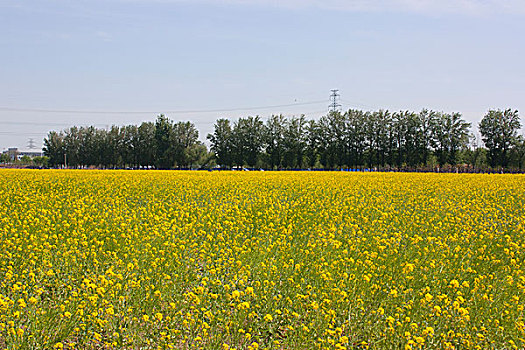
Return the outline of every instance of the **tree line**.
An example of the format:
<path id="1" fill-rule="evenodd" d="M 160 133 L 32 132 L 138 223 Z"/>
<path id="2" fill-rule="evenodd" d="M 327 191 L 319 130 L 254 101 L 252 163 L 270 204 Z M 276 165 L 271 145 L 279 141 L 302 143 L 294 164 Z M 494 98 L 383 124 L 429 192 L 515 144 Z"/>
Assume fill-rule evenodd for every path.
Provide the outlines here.
<path id="1" fill-rule="evenodd" d="M 525 140 L 518 134 L 521 124 L 517 110 L 489 110 L 478 125 L 484 147 L 479 144 L 471 130 L 471 124 L 464 120 L 460 113 L 445 113 L 425 109 L 420 112 L 402 111 L 393 113 L 385 110 L 365 111 L 351 109 L 345 112 L 332 111 L 318 120 L 307 119 L 304 115 L 288 118 L 282 115 L 273 115 L 264 121 L 258 116 L 241 117 L 234 121 L 224 118 L 216 120 L 212 132 L 206 136 L 210 144 L 210 153 L 204 144 L 198 140 L 198 131 L 192 122 L 173 122 L 163 115 L 158 116 L 156 122 L 145 122 L 140 125 L 114 126 L 108 130 L 91 127 L 75 127 L 59 132 L 50 132 L 44 141 L 44 152 L 51 166 L 66 165 L 76 167 L 80 166 L 149 168 L 164 169 L 220 166 L 225 169 L 241 167 L 273 169 L 304 169 L 308 168 L 337 169 L 346 168 L 417 169 L 464 165 L 474 168 L 508 168 L 523 169 L 525 160 Z"/>
<path id="2" fill-rule="evenodd" d="M 352 109 L 342 113 L 333 111 L 317 120 L 308 120 L 304 116 L 287 118 L 281 115 L 273 115 L 265 123 L 258 117 L 244 117 L 232 122 L 227 119 L 220 119 L 215 123 L 213 133 L 207 137 L 218 164 L 227 168 L 237 166 L 276 169 L 311 168 L 338 169 L 343 168 L 420 168 L 464 164 L 478 168 L 512 167 L 523 169 L 525 144 L 522 136 L 517 136 L 520 125 L 518 112 L 510 110 L 490 110 L 482 119 L 479 128 L 485 148 L 478 145 L 470 129 L 472 125 L 463 119 L 460 113 L 444 113 L 424 109 L 419 113 L 407 111 L 391 112 L 383 110 L 368 112 Z"/>
<path id="3" fill-rule="evenodd" d="M 155 122 L 144 122 L 140 125 L 113 126 L 107 130 L 93 127 L 72 127 L 61 132 L 51 131 L 44 140 L 43 152 L 49 158 L 48 162 L 51 166 L 86 167 L 92 166 L 104 168 L 153 168 L 160 169 L 183 168 L 190 168 L 195 164 L 203 165 L 210 160 L 206 146 L 198 140 L 199 133 L 194 124 L 190 122 L 173 122 L 163 115 L 159 115 Z"/>

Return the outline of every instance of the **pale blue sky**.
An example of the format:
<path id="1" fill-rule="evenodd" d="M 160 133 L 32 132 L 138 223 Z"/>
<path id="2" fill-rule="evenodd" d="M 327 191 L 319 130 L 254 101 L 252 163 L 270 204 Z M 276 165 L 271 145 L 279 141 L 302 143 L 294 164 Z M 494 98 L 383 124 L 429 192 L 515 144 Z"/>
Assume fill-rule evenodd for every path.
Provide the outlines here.
<path id="1" fill-rule="evenodd" d="M 215 0 L 90 0 L 18 1 L 0 0 L 0 150 L 14 146 L 24 149 L 29 137 L 34 138 L 38 147 L 49 129 L 59 130 L 71 125 L 119 125 L 154 120 L 157 113 L 186 110 L 237 110 L 228 112 L 166 113 L 172 120 L 191 120 L 197 125 L 203 140 L 217 118 L 256 115 L 266 117 L 274 112 L 289 115 L 305 113 L 309 118 L 317 118 L 326 111 L 330 89 L 340 89 L 343 108 L 409 110 L 418 111 L 424 107 L 448 112 L 459 111 L 475 126 L 489 108 L 513 108 L 525 112 L 525 0 L 368 0 L 285 0 L 281 1 Z M 110 114 L 75 113 L 74 111 L 124 111 L 145 113 Z M 248 107 L 295 104 L 295 106 L 239 110 Z M 44 109 L 56 112 L 10 110 Z"/>

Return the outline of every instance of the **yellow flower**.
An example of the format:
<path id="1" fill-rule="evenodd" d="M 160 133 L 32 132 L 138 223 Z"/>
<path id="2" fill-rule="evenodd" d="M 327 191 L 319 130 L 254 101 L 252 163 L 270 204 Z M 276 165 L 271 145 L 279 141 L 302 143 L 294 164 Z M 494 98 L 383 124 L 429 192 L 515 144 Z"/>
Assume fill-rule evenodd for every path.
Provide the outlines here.
<path id="1" fill-rule="evenodd" d="M 415 267 L 415 265 L 411 263 L 406 263 L 403 269 L 403 273 L 406 274 L 413 272 L 413 271 Z"/>
<path id="2" fill-rule="evenodd" d="M 423 344 L 425 341 L 426 340 L 422 337 L 414 337 L 414 341 L 415 340 L 417 344 Z"/>
<path id="3" fill-rule="evenodd" d="M 49 348 L 54 348 L 57 334 L 71 333 L 63 348 L 72 348 L 71 341 L 89 335 L 84 341 L 107 348 L 122 348 L 120 341 L 148 333 L 143 346 L 173 348 L 199 340 L 194 346 L 207 347 L 214 342 L 228 350 L 232 341 L 242 348 L 252 349 L 269 327 L 279 334 L 279 339 L 269 339 L 267 347 L 285 348 L 286 339 L 315 348 L 369 347 L 422 349 L 426 347 L 485 349 L 489 344 L 500 344 L 502 335 L 512 338 L 499 347 L 524 348 L 523 304 L 525 227 L 523 211 L 525 180 L 524 175 L 430 174 L 373 172 L 249 172 L 16 170 L 0 169 L 0 268 L 3 281 L 0 294 L 0 338 L 12 339 L 14 346 L 36 347 L 36 338 L 47 339 Z M 138 131 L 131 127 L 120 134 L 123 147 L 132 150 L 136 136 L 155 129 L 154 123 Z M 355 317 L 362 317 L 363 327 L 351 327 Z M 115 327 L 115 314 L 127 327 Z M 67 157 L 86 156 L 81 149 Z M 114 159 L 122 165 L 129 160 Z M 53 323 L 55 311 L 61 316 Z"/>
<path id="4" fill-rule="evenodd" d="M 431 327 L 429 326 L 425 328 L 423 332 L 426 335 L 433 336 L 434 334 L 434 329 Z"/>

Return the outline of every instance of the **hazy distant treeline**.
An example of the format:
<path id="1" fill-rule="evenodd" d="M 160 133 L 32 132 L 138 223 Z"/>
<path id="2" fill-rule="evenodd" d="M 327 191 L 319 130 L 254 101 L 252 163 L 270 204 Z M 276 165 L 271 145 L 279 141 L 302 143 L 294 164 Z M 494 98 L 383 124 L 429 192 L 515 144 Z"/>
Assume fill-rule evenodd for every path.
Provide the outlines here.
<path id="1" fill-rule="evenodd" d="M 198 139 L 198 131 L 192 122 L 173 122 L 161 114 L 154 123 L 146 122 L 138 126 L 113 127 L 108 130 L 91 127 L 71 128 L 61 132 L 50 132 L 44 143 L 44 151 L 51 165 L 86 166 L 113 167 L 153 167 L 158 169 L 219 166 L 223 168 L 243 167 L 273 169 L 323 168 L 331 169 L 365 167 L 372 168 L 429 168 L 439 166 L 465 164 L 474 168 L 496 167 L 523 169 L 525 159 L 525 141 L 518 133 L 521 126 L 518 111 L 507 110 L 489 110 L 478 126 L 484 146 L 473 135 L 471 124 L 465 121 L 460 113 L 447 113 L 425 110 L 418 112 L 403 111 L 399 112 L 349 110 L 343 113 L 331 112 L 317 120 L 308 119 L 303 116 L 287 118 L 281 115 L 273 115 L 265 122 L 259 117 L 243 117 L 236 120 L 218 119 L 211 134 L 206 135 L 210 145 L 210 152 Z"/>

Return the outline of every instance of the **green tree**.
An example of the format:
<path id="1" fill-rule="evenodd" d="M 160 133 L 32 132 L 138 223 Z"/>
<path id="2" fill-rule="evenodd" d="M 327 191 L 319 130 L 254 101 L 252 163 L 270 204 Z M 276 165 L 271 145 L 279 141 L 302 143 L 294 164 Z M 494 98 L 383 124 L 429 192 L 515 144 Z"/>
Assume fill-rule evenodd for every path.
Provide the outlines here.
<path id="1" fill-rule="evenodd" d="M 284 141 L 284 128 L 285 130 L 287 119 L 282 115 L 271 115 L 268 119 L 263 130 L 265 149 L 268 165 L 270 169 L 279 168 L 283 167 Z"/>
<path id="2" fill-rule="evenodd" d="M 43 156 L 37 156 L 32 159 L 32 160 L 34 164 L 40 167 L 48 167 L 49 157 Z"/>
<path id="3" fill-rule="evenodd" d="M 252 167 L 256 165 L 263 148 L 264 137 L 263 132 L 263 123 L 258 116 L 255 117 L 239 118 L 234 124 L 232 132 L 232 136 L 233 140 L 232 145 L 232 149 L 234 157 L 234 163 L 239 166 L 249 165 L 247 166 Z"/>
<path id="4" fill-rule="evenodd" d="M 479 129 L 484 143 L 488 151 L 488 160 L 491 167 L 501 166 L 503 167 L 507 167 L 509 159 L 509 152 L 516 141 L 517 133 L 521 126 L 519 115 L 517 110 L 505 109 L 507 110 L 503 111 L 499 110 L 489 110 L 487 114 L 486 113 L 479 125 Z"/>
<path id="5" fill-rule="evenodd" d="M 44 140 L 44 144 L 43 151 L 45 156 L 49 157 L 49 166 L 56 167 L 64 164 L 65 152 L 65 144 L 64 135 L 61 131 L 60 133 L 54 131 L 50 131 Z"/>
<path id="6" fill-rule="evenodd" d="M 368 152 L 375 153 L 375 161 L 371 161 L 371 165 L 378 165 L 382 167 L 386 165 L 392 151 L 391 146 L 392 116 L 388 110 L 381 110 L 372 113 L 371 117 L 374 121 L 369 126 L 369 130 L 367 131 L 370 141 L 368 143 L 372 145 L 370 151 Z"/>
<path id="7" fill-rule="evenodd" d="M 10 159 L 8 154 L 7 153 L 4 153 L 0 154 L 0 162 L 6 164 L 10 162 Z"/>
<path id="8" fill-rule="evenodd" d="M 26 155 L 25 155 L 20 158 L 20 163 L 24 165 L 28 165 L 32 164 L 32 158 L 30 156 Z"/>
<path id="9" fill-rule="evenodd" d="M 305 149 L 306 165 L 311 169 L 316 167 L 318 163 L 319 159 L 319 140 L 320 138 L 319 133 L 319 129 L 318 125 L 315 120 L 307 120 L 305 127 L 305 135 L 304 139 L 305 143 Z"/>
<path id="10" fill-rule="evenodd" d="M 187 165 L 190 169 L 194 167 L 201 168 L 205 168 L 211 161 L 214 155 L 209 153 L 206 146 L 202 142 L 198 141 L 185 149 L 185 157 Z"/>
<path id="11" fill-rule="evenodd" d="M 65 131 L 64 146 L 65 144 L 65 151 L 67 158 L 67 163 L 68 167 L 78 167 L 81 163 L 83 155 L 84 149 L 83 151 L 82 137 L 83 139 L 81 128 L 74 126 Z"/>
<path id="12" fill-rule="evenodd" d="M 189 122 L 177 122 L 172 125 L 169 141 L 170 141 L 171 154 L 173 155 L 174 164 L 180 168 L 189 167 L 195 159 L 189 157 L 188 150 L 198 144 L 198 131 L 193 123 Z M 202 149 L 199 145 L 196 149 Z"/>
<path id="13" fill-rule="evenodd" d="M 322 116 L 317 124 L 318 128 L 318 150 L 320 158 L 320 162 L 324 168 L 333 169 L 344 166 L 346 149 L 345 145 L 346 131 L 346 123 L 344 115 L 337 111 L 331 111 L 326 116 Z"/>
<path id="14" fill-rule="evenodd" d="M 306 140 L 305 136 L 306 132 L 306 120 L 304 116 L 294 117 L 285 121 L 282 140 L 283 148 L 282 159 L 284 167 L 290 169 L 303 167 L 303 163 L 306 151 Z"/>
<path id="15" fill-rule="evenodd" d="M 339 162 L 339 166 L 351 166 L 349 167 L 362 166 L 364 163 L 364 155 L 367 143 L 366 138 L 366 121 L 369 115 L 360 110 L 349 110 L 343 114 L 343 121 L 344 121 L 342 141 L 342 157 Z"/>
<path id="16" fill-rule="evenodd" d="M 436 121 L 438 114 L 437 112 L 430 110 L 424 109 L 418 114 L 420 130 L 419 135 L 419 149 L 420 163 L 423 165 L 427 165 L 431 152 L 432 147 L 434 143 L 433 138 L 433 127 L 436 123 Z"/>
<path id="17" fill-rule="evenodd" d="M 233 137 L 231 124 L 228 119 L 221 118 L 216 121 L 214 125 L 214 131 L 212 134 L 208 134 L 207 138 L 210 142 L 210 149 L 214 154 L 217 162 L 220 166 L 224 167 L 231 168 L 233 164 L 233 151 L 232 147 L 233 143 Z"/>
<path id="18" fill-rule="evenodd" d="M 426 152 L 425 143 L 424 127 L 422 124 L 422 117 L 421 119 L 418 113 L 410 112 L 405 115 L 406 119 L 405 123 L 406 127 L 405 146 L 404 144 L 405 163 L 412 168 L 426 163 L 423 159 Z"/>
<path id="19" fill-rule="evenodd" d="M 442 166 L 446 164 L 455 165 L 457 164 L 457 156 L 460 149 L 467 147 L 469 138 L 469 131 L 470 123 L 463 120 L 460 113 L 438 113 L 433 126 L 433 139 L 436 156 L 440 165 Z"/>
<path id="20" fill-rule="evenodd" d="M 137 133 L 137 137 L 135 141 L 135 151 L 137 159 L 137 165 L 144 167 L 153 166 L 155 163 L 156 149 L 155 128 L 155 124 L 151 122 L 143 122 L 138 128 Z"/>
<path id="21" fill-rule="evenodd" d="M 175 160 L 173 154 L 173 149 L 171 146 L 171 136 L 173 128 L 173 122 L 162 114 L 157 117 L 155 124 L 155 130 L 154 134 L 155 138 L 155 165 L 157 169 L 169 169 L 173 167 L 175 163 Z"/>
<path id="22" fill-rule="evenodd" d="M 135 125 L 127 125 L 121 128 L 121 141 L 122 139 L 121 148 L 121 152 L 124 166 L 131 167 L 136 167 L 138 164 L 138 146 L 137 142 L 138 138 L 138 127 Z"/>
<path id="23" fill-rule="evenodd" d="M 523 170 L 525 166 L 525 137 L 522 135 L 516 137 L 511 153 L 511 156 L 512 164 L 520 170 Z"/>
<path id="24" fill-rule="evenodd" d="M 81 150 L 79 153 L 79 163 L 86 166 L 95 165 L 99 165 L 101 160 L 100 155 L 99 148 L 100 146 L 97 137 L 99 130 L 92 126 L 87 127 L 83 127 L 79 128 L 79 132 L 80 146 Z"/>

